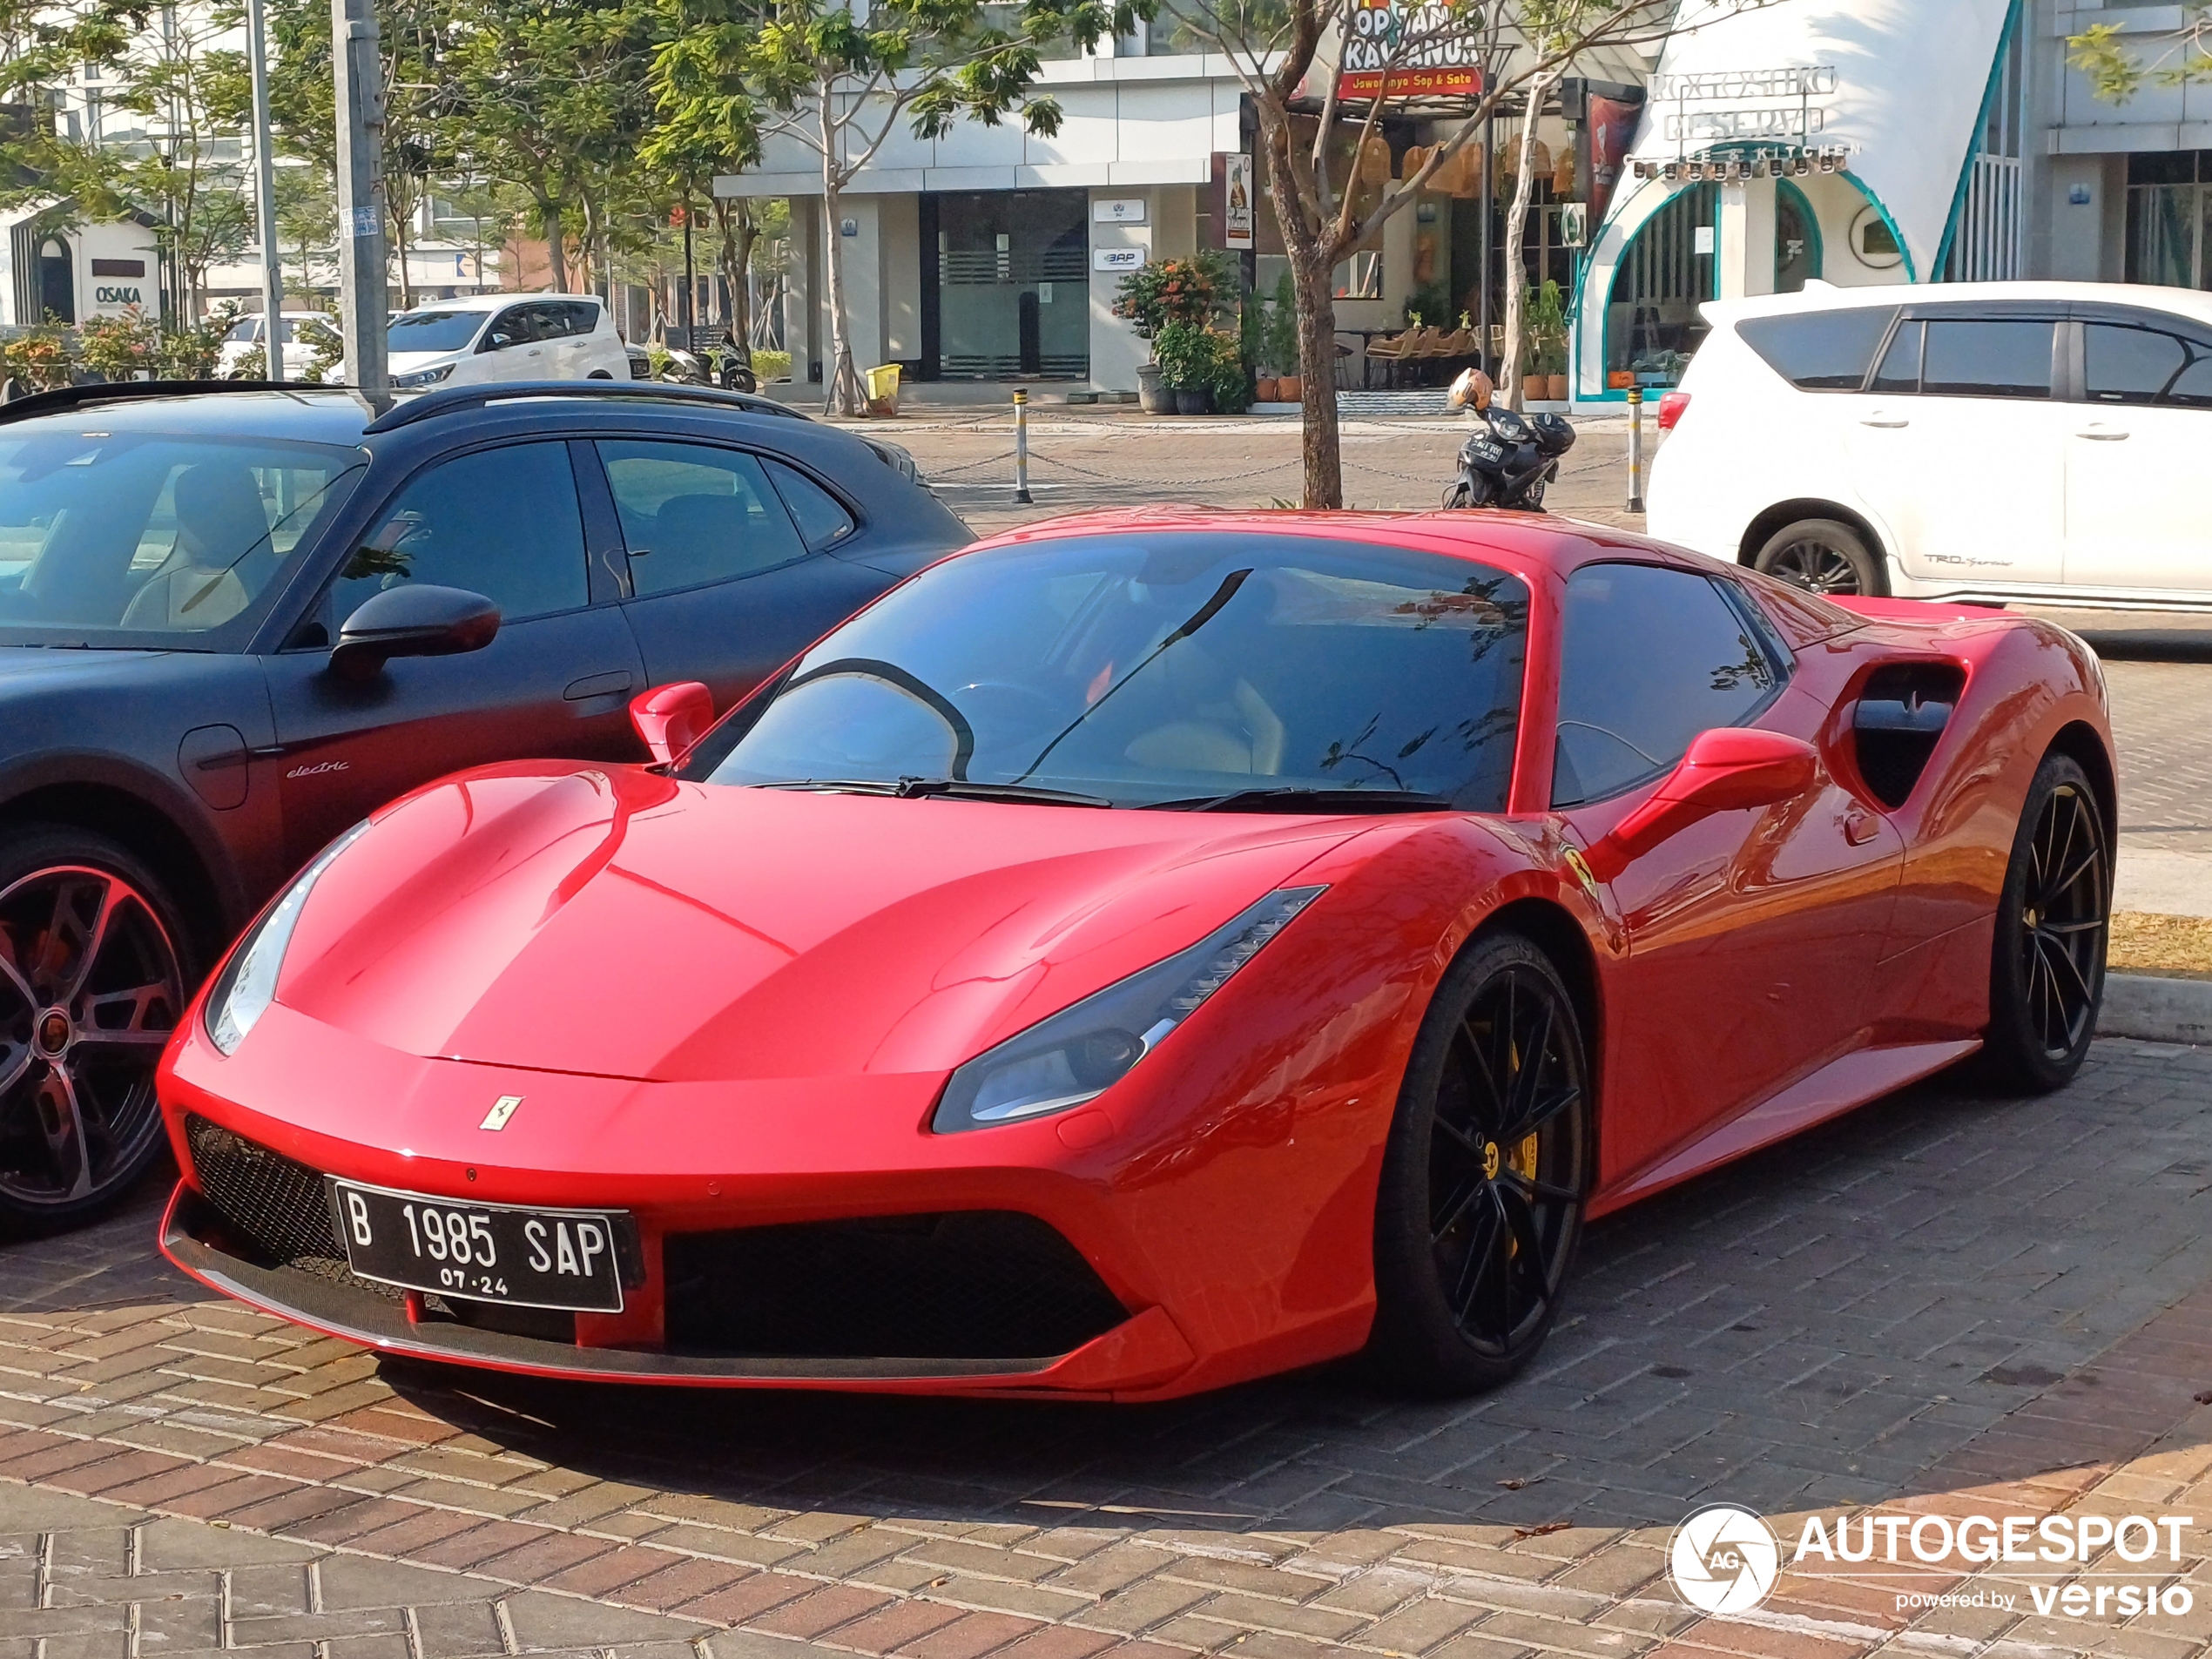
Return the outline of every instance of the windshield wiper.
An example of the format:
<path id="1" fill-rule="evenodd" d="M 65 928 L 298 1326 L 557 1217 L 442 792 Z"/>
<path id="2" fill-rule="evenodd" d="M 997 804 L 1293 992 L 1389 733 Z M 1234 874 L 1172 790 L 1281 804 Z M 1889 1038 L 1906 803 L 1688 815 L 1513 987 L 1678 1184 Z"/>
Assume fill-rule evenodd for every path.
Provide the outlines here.
<path id="1" fill-rule="evenodd" d="M 1288 786 L 1246 789 L 1222 794 L 1146 803 L 1148 809 L 1197 812 L 1372 813 L 1440 811 L 1454 810 L 1454 804 L 1447 797 L 1422 792 Z"/>
<path id="2" fill-rule="evenodd" d="M 782 781 L 755 786 L 765 788 L 860 793 L 908 799 L 939 798 L 1108 808 L 1115 804 L 1103 797 L 1021 784 L 908 776 L 894 780 L 811 779 Z"/>

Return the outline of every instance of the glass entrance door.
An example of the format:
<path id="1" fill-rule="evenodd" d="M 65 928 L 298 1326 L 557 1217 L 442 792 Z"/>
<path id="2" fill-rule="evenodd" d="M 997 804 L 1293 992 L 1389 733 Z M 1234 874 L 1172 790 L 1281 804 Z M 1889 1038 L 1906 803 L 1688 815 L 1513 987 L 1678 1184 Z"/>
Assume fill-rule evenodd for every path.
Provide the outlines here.
<path id="1" fill-rule="evenodd" d="M 1080 189 L 940 194 L 934 198 L 936 237 L 935 331 L 937 376 L 946 379 L 1004 380 L 1020 378 L 1085 380 L 1089 377 L 1088 192 Z"/>

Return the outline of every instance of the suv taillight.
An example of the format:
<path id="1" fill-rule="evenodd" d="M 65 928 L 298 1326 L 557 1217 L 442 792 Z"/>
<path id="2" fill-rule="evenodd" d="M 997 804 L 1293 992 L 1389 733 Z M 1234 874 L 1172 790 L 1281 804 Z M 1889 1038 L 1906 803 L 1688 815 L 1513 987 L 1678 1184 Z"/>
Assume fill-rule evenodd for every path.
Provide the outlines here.
<path id="1" fill-rule="evenodd" d="M 1663 394 L 1659 401 L 1657 415 L 1657 428 L 1662 431 L 1670 431 L 1675 428 L 1689 407 L 1690 395 L 1685 392 L 1675 391 Z"/>

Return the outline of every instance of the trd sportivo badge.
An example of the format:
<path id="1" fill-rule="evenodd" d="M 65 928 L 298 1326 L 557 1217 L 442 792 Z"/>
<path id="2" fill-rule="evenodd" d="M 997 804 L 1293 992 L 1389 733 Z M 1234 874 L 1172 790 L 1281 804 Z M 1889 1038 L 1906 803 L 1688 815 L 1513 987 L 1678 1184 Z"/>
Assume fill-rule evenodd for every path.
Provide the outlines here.
<path id="1" fill-rule="evenodd" d="M 523 1096 L 500 1096 L 480 1123 L 480 1129 L 493 1131 L 502 1130 L 509 1119 L 523 1100 Z"/>

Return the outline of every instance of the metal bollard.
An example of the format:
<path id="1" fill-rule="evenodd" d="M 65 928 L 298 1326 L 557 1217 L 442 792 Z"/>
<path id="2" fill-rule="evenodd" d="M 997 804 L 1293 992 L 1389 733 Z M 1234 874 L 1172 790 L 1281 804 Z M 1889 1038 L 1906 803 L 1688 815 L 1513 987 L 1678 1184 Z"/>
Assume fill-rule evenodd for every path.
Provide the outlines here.
<path id="1" fill-rule="evenodd" d="M 1028 397 L 1027 389 L 1018 388 L 1013 392 L 1015 419 L 1015 501 L 1021 504 L 1032 504 L 1032 498 L 1028 483 Z"/>
<path id="2" fill-rule="evenodd" d="M 1646 510 L 1642 496 L 1643 474 L 1642 389 L 1639 387 L 1630 387 L 1627 393 L 1630 422 L 1629 451 L 1629 486 L 1627 509 L 1638 514 Z"/>

